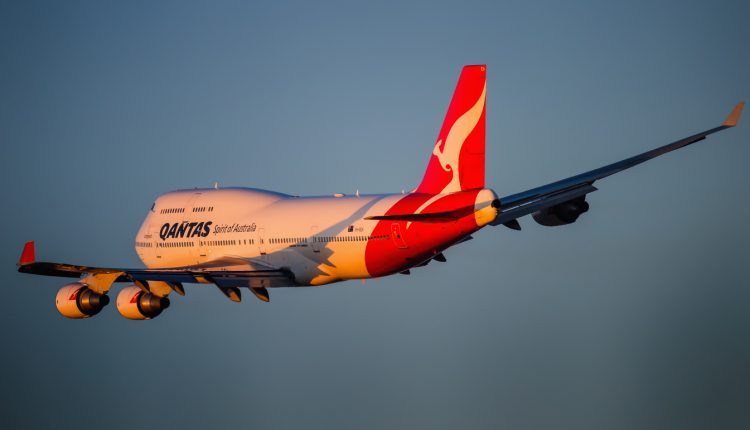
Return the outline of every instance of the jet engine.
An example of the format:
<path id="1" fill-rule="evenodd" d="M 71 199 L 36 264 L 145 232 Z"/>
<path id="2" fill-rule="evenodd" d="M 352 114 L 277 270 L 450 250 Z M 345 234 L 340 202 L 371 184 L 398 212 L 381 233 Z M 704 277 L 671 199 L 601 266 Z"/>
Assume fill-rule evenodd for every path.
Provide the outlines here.
<path id="1" fill-rule="evenodd" d="M 56 306 L 58 311 L 64 316 L 68 318 L 78 319 L 91 317 L 99 313 L 109 302 L 109 297 L 105 294 L 100 294 L 90 289 L 85 285 L 81 283 L 73 283 L 64 286 L 59 290 L 56 296 Z"/>
<path id="2" fill-rule="evenodd" d="M 570 224 L 576 221 L 580 215 L 589 210 L 589 204 L 585 200 L 585 196 L 582 196 L 539 211 L 533 214 L 534 220 L 538 223 L 545 226 L 557 226 Z"/>
<path id="3" fill-rule="evenodd" d="M 161 314 L 163 310 L 169 307 L 170 303 L 169 299 L 165 297 L 161 297 L 150 293 L 146 293 L 137 286 L 132 285 L 122 289 L 117 296 L 116 305 L 119 312 L 123 317 L 134 320 L 142 320 L 151 319 Z"/>

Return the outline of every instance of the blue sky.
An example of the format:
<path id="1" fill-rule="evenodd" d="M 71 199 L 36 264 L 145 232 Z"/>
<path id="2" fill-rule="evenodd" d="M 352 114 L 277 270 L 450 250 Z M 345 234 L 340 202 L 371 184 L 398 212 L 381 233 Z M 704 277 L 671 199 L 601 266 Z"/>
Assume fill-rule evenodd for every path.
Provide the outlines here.
<path id="1" fill-rule="evenodd" d="M 698 144 L 597 183 L 600 190 L 588 198 L 593 209 L 572 226 L 550 229 L 522 219 L 524 230 L 490 229 L 446 253 L 449 263 L 432 265 L 404 276 L 318 288 L 272 291 L 270 305 L 249 299 L 234 305 L 214 289 L 194 285 L 161 317 L 143 324 L 122 320 L 112 307 L 89 321 L 66 321 L 54 310 L 54 293 L 65 281 L 17 275 L 14 264 L 25 240 L 36 239 L 39 258 L 97 265 L 139 265 L 133 246 L 134 235 L 154 197 L 167 190 L 213 185 L 251 186 L 295 194 L 400 192 L 418 184 L 462 65 L 487 63 L 487 184 L 503 196 L 594 168 L 719 124 L 735 104 L 750 95 L 749 6 L 743 2 L 517 2 L 250 3 L 242 2 L 6 2 L 0 5 L 0 137 L 4 151 L 0 173 L 4 187 L 1 255 L 5 263 L 2 409 L 11 427 L 130 427 L 147 423 L 152 427 L 369 428 L 665 428 L 746 428 L 750 360 L 747 265 L 750 132 L 746 123 Z"/>

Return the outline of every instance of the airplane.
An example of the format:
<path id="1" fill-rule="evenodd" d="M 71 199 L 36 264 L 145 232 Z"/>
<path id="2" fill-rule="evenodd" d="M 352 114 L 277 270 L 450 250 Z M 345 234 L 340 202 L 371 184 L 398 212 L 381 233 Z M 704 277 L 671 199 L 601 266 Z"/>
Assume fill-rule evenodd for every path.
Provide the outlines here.
<path id="1" fill-rule="evenodd" d="M 737 125 L 745 102 L 739 102 L 721 125 L 612 164 L 502 198 L 485 184 L 486 65 L 464 66 L 421 182 L 412 192 L 371 195 L 335 195 L 304 197 L 251 188 L 218 188 L 178 190 L 159 195 L 149 209 L 135 239 L 135 251 L 146 268 L 96 267 L 36 261 L 34 241 L 26 242 L 17 268 L 22 273 L 79 279 L 58 289 L 56 307 L 64 317 L 78 319 L 97 315 L 109 302 L 108 294 L 114 283 L 129 283 L 117 293 L 116 306 L 123 318 L 148 321 L 170 306 L 169 293 L 185 294 L 184 284 L 214 285 L 233 302 L 241 301 L 241 288 L 246 288 L 261 301 L 269 302 L 268 288 L 318 286 L 341 281 L 406 274 L 433 261 L 444 262 L 446 249 L 471 239 L 473 234 L 487 226 L 503 226 L 520 231 L 519 218 L 529 215 L 542 226 L 560 226 L 573 223 L 590 208 L 586 195 L 597 190 L 593 183 L 651 159 L 702 140 L 712 134 Z"/>

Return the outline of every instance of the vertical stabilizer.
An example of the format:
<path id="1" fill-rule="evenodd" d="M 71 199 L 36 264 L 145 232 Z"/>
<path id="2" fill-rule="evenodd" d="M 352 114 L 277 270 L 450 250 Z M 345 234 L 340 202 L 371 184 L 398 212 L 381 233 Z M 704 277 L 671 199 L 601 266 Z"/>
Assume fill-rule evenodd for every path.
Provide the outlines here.
<path id="1" fill-rule="evenodd" d="M 486 65 L 471 65 L 464 67 L 461 74 L 431 156 L 423 179 L 416 191 L 431 194 L 450 193 L 459 191 L 484 188 L 485 166 L 485 119 Z"/>

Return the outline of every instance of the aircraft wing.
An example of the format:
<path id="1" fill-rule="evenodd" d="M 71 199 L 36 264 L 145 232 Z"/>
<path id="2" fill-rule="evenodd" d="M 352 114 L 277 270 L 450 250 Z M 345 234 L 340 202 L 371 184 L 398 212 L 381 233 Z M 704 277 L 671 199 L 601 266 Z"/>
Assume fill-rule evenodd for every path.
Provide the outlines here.
<path id="1" fill-rule="evenodd" d="M 705 139 L 709 135 L 735 126 L 739 119 L 745 102 L 741 102 L 736 105 L 731 113 L 720 126 L 704 131 L 657 148 L 611 164 L 552 183 L 498 199 L 492 204 L 498 209 L 498 217 L 490 224 L 495 225 L 502 224 L 514 229 L 520 229 L 516 219 L 526 215 L 538 212 L 573 200 L 580 199 L 589 193 L 598 190 L 592 185 L 595 181 L 630 168 L 646 161 Z M 587 203 L 583 212 L 589 208 Z"/>
<path id="2" fill-rule="evenodd" d="M 35 250 L 33 241 L 28 241 L 25 246 L 18 264 L 18 271 L 24 273 L 60 277 L 79 278 L 83 275 L 90 275 L 108 278 L 108 282 L 141 282 L 158 281 L 170 283 L 211 283 L 221 287 L 243 287 L 258 288 L 287 286 L 294 285 L 292 273 L 284 270 L 271 268 L 256 270 L 223 270 L 196 268 L 151 269 L 108 268 L 76 265 L 61 263 L 35 261 Z"/>

